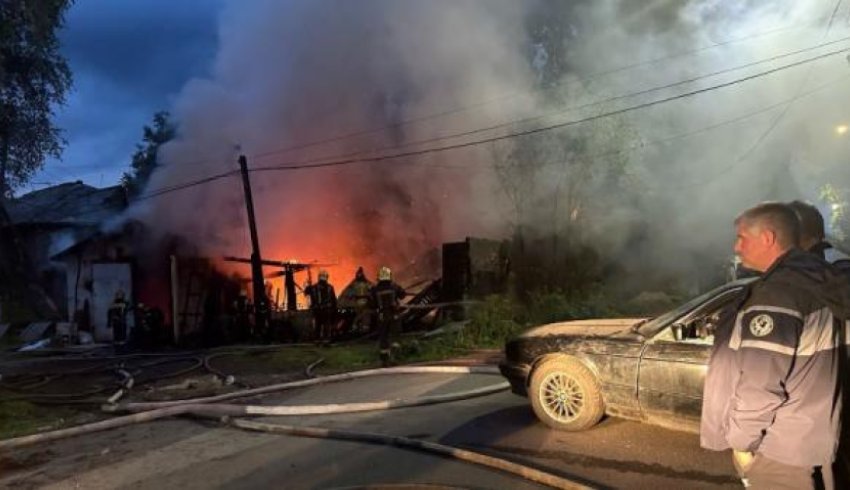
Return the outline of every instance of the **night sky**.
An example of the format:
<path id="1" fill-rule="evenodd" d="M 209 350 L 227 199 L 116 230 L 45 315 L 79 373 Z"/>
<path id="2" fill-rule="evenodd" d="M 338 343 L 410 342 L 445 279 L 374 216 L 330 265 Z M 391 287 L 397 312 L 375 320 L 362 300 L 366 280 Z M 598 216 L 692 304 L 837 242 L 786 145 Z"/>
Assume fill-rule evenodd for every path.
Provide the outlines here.
<path id="1" fill-rule="evenodd" d="M 223 0 L 147 0 L 143 1 L 123 0 L 97 1 L 78 0 L 67 13 L 65 29 L 60 33 L 62 50 L 73 72 L 74 83 L 65 107 L 59 108 L 55 122 L 63 129 L 67 145 L 60 161 L 47 161 L 43 171 L 34 178 L 30 188 L 38 189 L 50 184 L 79 180 L 98 187 L 114 185 L 128 167 L 135 145 L 141 141 L 143 126 L 150 123 L 155 112 L 169 109 L 174 98 L 188 79 L 208 76 L 217 47 L 217 21 Z"/>

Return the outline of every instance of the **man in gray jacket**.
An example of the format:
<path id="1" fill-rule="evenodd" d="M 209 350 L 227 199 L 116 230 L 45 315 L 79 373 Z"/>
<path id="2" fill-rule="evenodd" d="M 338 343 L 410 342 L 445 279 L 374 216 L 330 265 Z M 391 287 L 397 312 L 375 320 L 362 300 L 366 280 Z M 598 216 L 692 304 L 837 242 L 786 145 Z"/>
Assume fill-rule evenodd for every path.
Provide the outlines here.
<path id="1" fill-rule="evenodd" d="M 704 387 L 701 443 L 704 448 L 715 450 L 733 449 L 735 466 L 746 485 L 758 489 L 833 488 L 831 465 L 837 448 L 841 406 L 841 371 L 845 364 L 842 347 L 846 337 L 844 322 L 850 308 L 850 293 L 845 278 L 822 259 L 798 249 L 800 227 L 796 214 L 788 205 L 766 202 L 746 211 L 735 221 L 736 235 L 735 251 L 746 267 L 761 273 L 761 277 L 752 283 L 741 302 L 723 316 L 725 322 L 718 327 Z"/>

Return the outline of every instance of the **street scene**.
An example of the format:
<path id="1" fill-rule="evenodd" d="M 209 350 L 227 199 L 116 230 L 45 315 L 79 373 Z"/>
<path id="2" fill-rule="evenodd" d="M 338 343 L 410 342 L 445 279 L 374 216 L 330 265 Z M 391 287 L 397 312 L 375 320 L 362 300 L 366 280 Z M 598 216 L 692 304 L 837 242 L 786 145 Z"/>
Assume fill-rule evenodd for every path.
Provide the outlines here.
<path id="1" fill-rule="evenodd" d="M 245 433 L 209 421 L 166 420 L 31 448 L 14 455 L 20 469 L 0 480 L 0 484 L 13 488 L 232 488 L 347 488 L 354 487 L 426 484 L 457 488 L 547 488 L 521 478 L 470 464 L 408 450 L 344 441 L 294 438 L 286 435 Z M 605 420 L 597 430 L 581 433 L 556 433 L 539 424 L 522 398 L 503 393 L 445 404 L 372 413 L 288 418 L 271 422 L 344 429 L 419 438 L 512 460 L 561 475 L 595 488 L 737 488 L 730 462 L 720 454 L 701 451 L 694 435 L 613 419 Z M 391 376 L 312 389 L 267 399 L 266 403 L 306 404 L 369 401 L 390 397 L 394 399 L 474 388 L 493 383 L 493 376 L 409 375 L 403 379 Z"/>
<path id="2" fill-rule="evenodd" d="M 850 1 L 719 2 L 712 0 L 409 0 L 221 0 L 76 2 L 72 0 L 0 1 L 0 488 L 575 489 L 850 489 Z"/>

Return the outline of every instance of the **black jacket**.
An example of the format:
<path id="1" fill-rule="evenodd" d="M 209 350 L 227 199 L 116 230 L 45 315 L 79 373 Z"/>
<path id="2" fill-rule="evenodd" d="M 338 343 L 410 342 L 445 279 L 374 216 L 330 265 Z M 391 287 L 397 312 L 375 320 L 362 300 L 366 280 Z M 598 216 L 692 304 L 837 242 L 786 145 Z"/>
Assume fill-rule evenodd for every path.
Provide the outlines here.
<path id="1" fill-rule="evenodd" d="M 718 328 L 705 382 L 701 426 L 701 446 L 714 450 L 734 449 L 752 451 L 779 462 L 800 467 L 824 465 L 833 461 L 838 440 L 841 406 L 841 371 L 846 368 L 846 319 L 850 317 L 850 289 L 845 278 L 823 259 L 802 251 L 792 250 L 779 259 L 761 278 L 751 284 L 742 302 L 727 312 Z"/>
<path id="2" fill-rule="evenodd" d="M 406 294 L 403 288 L 391 281 L 380 281 L 369 291 L 371 307 L 380 312 L 389 312 L 394 311 L 398 308 L 400 300 L 404 298 Z"/>
<path id="3" fill-rule="evenodd" d="M 304 293 L 310 297 L 310 307 L 314 310 L 336 310 L 337 306 L 337 300 L 333 286 L 325 281 L 319 281 L 318 283 L 305 287 Z"/>

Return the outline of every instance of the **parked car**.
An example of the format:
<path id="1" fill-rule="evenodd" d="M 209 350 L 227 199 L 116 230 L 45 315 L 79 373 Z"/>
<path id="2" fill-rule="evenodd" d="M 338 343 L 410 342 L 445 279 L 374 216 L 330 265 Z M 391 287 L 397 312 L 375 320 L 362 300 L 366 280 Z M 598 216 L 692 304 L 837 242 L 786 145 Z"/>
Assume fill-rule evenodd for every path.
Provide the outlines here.
<path id="1" fill-rule="evenodd" d="M 709 353 L 714 339 L 714 327 L 723 308 L 740 299 L 747 284 L 754 280 L 750 278 L 727 283 L 655 318 L 606 319 L 560 322 L 533 328 L 505 345 L 505 359 L 500 365 L 500 370 L 510 383 L 514 393 L 528 397 L 534 412 L 541 421 L 552 428 L 571 431 L 585 430 L 598 423 L 604 414 L 690 431 L 698 431 L 704 381 Z"/>

